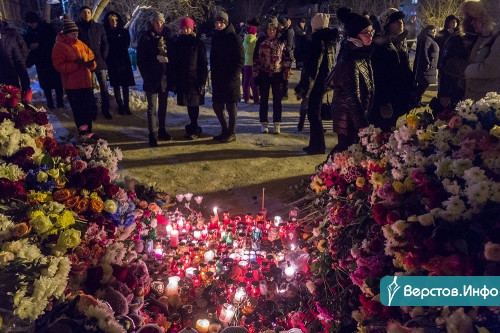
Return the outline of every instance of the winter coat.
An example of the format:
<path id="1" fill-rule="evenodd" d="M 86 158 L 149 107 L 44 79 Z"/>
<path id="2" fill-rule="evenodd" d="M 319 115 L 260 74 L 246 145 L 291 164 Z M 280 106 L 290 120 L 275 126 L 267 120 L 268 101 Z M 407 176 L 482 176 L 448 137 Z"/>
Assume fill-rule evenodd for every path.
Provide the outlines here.
<path id="1" fill-rule="evenodd" d="M 298 62 L 303 62 L 305 59 L 307 55 L 308 51 L 307 44 L 308 46 L 307 39 L 309 34 L 310 34 L 307 23 L 304 25 L 304 29 L 303 30 L 299 23 L 295 26 L 294 31 L 295 45 L 294 52 L 293 52 L 295 60 Z"/>
<path id="2" fill-rule="evenodd" d="M 259 45 L 257 52 L 258 56 L 254 59 L 253 74 L 256 83 L 258 86 L 262 74 L 269 77 L 277 73 L 282 73 L 282 78 L 287 81 L 290 75 L 291 61 L 286 50 L 285 43 L 276 38 L 273 39 L 267 38 Z"/>
<path id="3" fill-rule="evenodd" d="M 240 76 L 244 61 L 244 50 L 240 38 L 235 32 L 234 26 L 230 23 L 224 30 L 216 30 L 212 38 L 210 56 L 210 66 L 212 83 L 213 103 L 235 103 L 239 102 L 241 98 L 240 93 Z"/>
<path id="4" fill-rule="evenodd" d="M 429 30 L 425 29 L 418 35 L 417 44 L 413 68 L 415 80 L 416 83 L 420 84 L 424 83 L 433 84 L 437 82 L 437 69 L 439 53 L 439 46 L 434 40 L 432 35 Z"/>
<path id="5" fill-rule="evenodd" d="M 56 71 L 52 63 L 52 50 L 55 43 L 57 33 L 51 25 L 43 21 L 38 21 L 37 29 L 28 28 L 24 38 L 28 48 L 34 43 L 38 43 L 38 47 L 34 50 L 30 50 L 27 61 L 27 68 L 35 64 L 39 83 L 42 89 L 52 89 L 61 86 L 61 78 L 59 72 Z"/>
<path id="6" fill-rule="evenodd" d="M 454 104 L 463 99 L 465 91 L 465 77 L 464 73 L 468 63 L 470 51 L 476 40 L 476 36 L 470 35 L 461 36 L 457 33 L 456 35 L 450 36 L 446 42 L 442 51 L 438 62 L 439 76 L 438 95 L 441 97 L 449 97 L 452 99 L 452 103 Z"/>
<path id="7" fill-rule="evenodd" d="M 500 37 L 500 30 L 487 37 L 478 37 L 478 38 L 471 52 L 468 65 L 465 70 L 466 85 L 465 98 L 467 99 L 478 100 L 484 97 L 487 92 L 500 92 Z"/>
<path id="8" fill-rule="evenodd" d="M 92 51 L 94 53 L 97 64 L 96 70 L 106 70 L 107 68 L 105 60 L 107 57 L 109 50 L 109 45 L 107 39 L 106 33 L 102 25 L 91 20 L 92 21 L 86 22 L 80 21 L 76 23 L 78 27 L 79 31 L 78 39 L 85 43 Z"/>
<path id="9" fill-rule="evenodd" d="M 147 92 L 157 93 L 169 90 L 168 83 L 169 78 L 170 63 L 161 63 L 157 60 L 157 56 L 161 53 L 165 52 L 165 56 L 169 57 L 172 42 L 171 37 L 171 30 L 167 27 L 165 25 L 161 34 L 157 34 L 152 28 L 145 32 L 139 39 L 137 50 L 137 62 L 143 81 L 143 90 Z M 164 43 L 164 50 L 159 50 L 160 43 Z"/>
<path id="10" fill-rule="evenodd" d="M 335 132 L 348 135 L 349 124 L 352 123 L 356 130 L 368 126 L 367 116 L 373 105 L 375 89 L 374 79 L 372 66 L 370 58 L 372 51 L 370 47 L 362 46 L 357 46 L 352 42 L 345 40 L 343 45 L 343 49 L 338 58 L 334 69 L 333 80 L 333 90 L 332 109 L 333 121 Z"/>
<path id="11" fill-rule="evenodd" d="M 52 59 L 54 67 L 57 71 L 61 73 L 62 82 L 65 89 L 77 89 L 92 88 L 92 75 L 91 71 L 95 70 L 97 65 L 95 60 L 90 68 L 83 64 L 79 64 L 76 60 L 81 59 L 85 62 L 96 58 L 95 56 L 89 47 L 79 39 L 75 40 L 69 38 L 61 32 L 59 32 L 56 38 L 56 42 L 52 51 Z"/>
<path id="12" fill-rule="evenodd" d="M 380 105 L 386 105 L 391 102 L 394 114 L 393 118 L 399 117 L 409 111 L 410 107 L 410 96 L 413 89 L 413 75 L 410 67 L 409 60 L 408 50 L 406 42 L 406 33 L 404 32 L 394 38 L 383 35 L 375 38 L 373 44 L 375 48 L 372 58 L 372 63 L 376 88 L 374 106 L 374 112 L 379 112 Z"/>
<path id="13" fill-rule="evenodd" d="M 294 35 L 295 35 L 294 31 L 292 27 L 287 27 L 281 31 L 279 39 L 285 43 L 285 49 L 292 62 L 295 61 L 294 54 Z"/>
<path id="14" fill-rule="evenodd" d="M 253 66 L 253 56 L 256 44 L 257 38 L 255 34 L 246 34 L 243 41 L 243 45 L 245 56 L 244 66 Z"/>
<path id="15" fill-rule="evenodd" d="M 0 83 L 21 87 L 23 91 L 30 90 L 30 82 L 26 67 L 26 62 L 27 48 L 24 41 L 14 28 L 8 27 L 5 22 L 0 22 L 0 69 Z"/>
<path id="16" fill-rule="evenodd" d="M 180 35 L 174 43 L 171 54 L 172 68 L 172 75 L 171 79 L 174 90 L 177 94 L 177 104 L 183 106 L 198 106 L 204 104 L 204 99 L 205 87 L 208 76 L 208 64 L 206 50 L 204 43 L 193 35 Z"/>
<path id="17" fill-rule="evenodd" d="M 112 87 L 123 86 L 134 86 L 135 84 L 130 58 L 128 51 L 130 43 L 130 35 L 128 30 L 123 27 L 123 21 L 121 17 L 117 12 L 109 11 L 104 18 L 104 29 L 105 29 L 109 46 L 109 51 L 106 60 L 108 71 L 109 80 Z M 118 24 L 116 29 L 112 29 L 109 25 L 108 19 L 110 15 L 116 15 L 118 19 Z"/>
<path id="18" fill-rule="evenodd" d="M 303 97 L 309 97 L 312 91 L 318 92 L 321 96 L 325 91 L 325 80 L 327 76 L 335 66 L 335 53 L 336 41 L 338 37 L 338 30 L 336 29 L 325 28 L 314 32 L 311 36 L 310 46 L 308 48 L 308 54 L 304 64 L 300 81 L 295 88 L 296 93 Z"/>
<path id="19" fill-rule="evenodd" d="M 459 29 L 460 23 L 460 19 L 454 15 L 450 15 L 446 17 L 443 29 L 439 31 L 436 37 L 435 36 L 435 41 L 438 45 L 440 50 L 440 57 L 442 52 L 442 51 L 446 42 L 451 36 L 459 34 L 460 28 Z M 447 28 L 448 24 L 453 20 L 457 20 L 457 26 L 453 31 L 449 31 Z"/>

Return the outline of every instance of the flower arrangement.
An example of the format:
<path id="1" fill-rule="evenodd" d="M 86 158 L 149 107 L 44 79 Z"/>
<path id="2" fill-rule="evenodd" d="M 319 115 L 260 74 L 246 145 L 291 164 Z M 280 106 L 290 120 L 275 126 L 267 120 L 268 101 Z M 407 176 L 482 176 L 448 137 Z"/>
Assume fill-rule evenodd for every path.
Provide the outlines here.
<path id="1" fill-rule="evenodd" d="M 311 269 L 314 274 L 307 286 L 313 297 L 311 301 L 312 311 L 322 322 L 324 330 L 339 331 L 344 329 L 385 330 L 389 322 L 396 331 L 408 330 L 406 323 L 411 323 L 412 327 L 435 327 L 442 329 L 456 325 L 471 328 L 472 324 L 487 329 L 499 321 L 499 314 L 486 308 L 480 308 L 468 313 L 461 308 L 407 308 L 385 307 L 380 303 L 379 284 L 382 277 L 388 275 L 500 275 L 497 252 L 500 247 L 498 232 L 500 225 L 500 172 L 498 158 L 500 151 L 500 94 L 488 93 L 484 98 L 476 102 L 469 100 L 459 103 L 455 111 L 439 115 L 434 122 L 428 112 L 407 115 L 394 132 L 386 135 L 371 126 L 359 131 L 360 142 L 330 157 L 311 178 L 310 189 L 314 194 L 315 220 L 305 219 L 302 223 L 316 225 L 310 234 L 309 242 L 315 254 L 311 255 Z"/>

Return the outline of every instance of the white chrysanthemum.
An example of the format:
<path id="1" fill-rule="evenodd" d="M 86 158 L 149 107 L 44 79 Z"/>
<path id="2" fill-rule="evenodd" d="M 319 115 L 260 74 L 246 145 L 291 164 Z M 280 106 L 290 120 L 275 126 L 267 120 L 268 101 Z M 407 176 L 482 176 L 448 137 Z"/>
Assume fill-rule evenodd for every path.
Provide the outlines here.
<path id="1" fill-rule="evenodd" d="M 500 183 L 498 182 L 494 182 L 491 184 L 490 191 L 490 200 L 497 203 L 500 203 Z"/>
<path id="2" fill-rule="evenodd" d="M 470 99 L 466 100 L 458 103 L 456 107 L 457 114 L 463 118 L 471 121 L 475 121 L 478 119 L 476 115 L 473 110 L 473 106 L 474 102 Z"/>
<path id="3" fill-rule="evenodd" d="M 472 183 L 465 188 L 464 193 L 467 197 L 469 201 L 470 202 L 474 203 L 485 204 L 488 199 L 489 199 L 490 191 L 490 182 L 484 181 L 479 181 L 475 183 Z"/>
<path id="4" fill-rule="evenodd" d="M 464 201 L 459 198 L 461 197 L 455 196 L 451 196 L 450 198 L 442 203 L 443 207 L 445 207 L 445 211 L 441 214 L 440 214 L 442 218 L 450 222 L 454 222 L 462 218 L 462 214 L 466 211 L 466 207 Z"/>
<path id="5" fill-rule="evenodd" d="M 409 224 L 404 220 L 398 220 L 392 224 L 391 227 L 392 231 L 396 234 L 400 236 L 403 235 L 405 229 L 409 227 Z"/>
<path id="6" fill-rule="evenodd" d="M 487 179 L 484 170 L 478 167 L 474 166 L 469 169 L 464 171 L 463 177 L 467 183 L 474 183 L 486 180 Z"/>
<path id="7" fill-rule="evenodd" d="M 14 164 L 4 164 L 0 165 L 0 178 L 6 178 L 12 181 L 16 181 L 20 179 L 24 176 L 24 174 L 23 170 L 16 165 Z"/>
<path id="8" fill-rule="evenodd" d="M 418 218 L 419 223 L 423 226 L 430 226 L 434 224 L 434 218 L 433 214 L 429 213 L 421 215 L 419 215 Z"/>
<path id="9" fill-rule="evenodd" d="M 9 137 L 13 132 L 18 131 L 14 126 L 15 125 L 11 120 L 5 119 L 0 125 L 0 136 L 1 138 L 5 137 Z"/>
<path id="10" fill-rule="evenodd" d="M 458 196 L 461 194 L 461 188 L 458 184 L 456 180 L 452 182 L 449 178 L 445 178 L 442 182 L 443 186 L 447 192 L 453 195 Z"/>
<path id="11" fill-rule="evenodd" d="M 466 170 L 470 169 L 472 167 L 472 163 L 473 162 L 468 159 L 458 159 L 453 161 L 452 166 L 452 170 L 455 176 L 460 177 L 462 177 L 465 171 Z"/>
<path id="12" fill-rule="evenodd" d="M 435 172 L 437 176 L 442 177 L 449 177 L 453 175 L 453 170 L 452 172 L 453 166 L 453 161 L 450 157 L 446 157 L 434 163 L 437 167 Z"/>
<path id="13" fill-rule="evenodd" d="M 15 225 L 10 218 L 3 214 L 0 214 L 0 231 L 12 229 Z"/>
<path id="14" fill-rule="evenodd" d="M 486 112 L 490 110 L 491 108 L 490 101 L 484 97 L 476 102 L 474 106 L 476 111 L 479 112 Z"/>
<path id="15" fill-rule="evenodd" d="M 26 125 L 23 130 L 24 130 L 25 133 L 29 135 L 33 138 L 45 137 L 46 135 L 46 130 L 47 130 L 45 126 L 41 126 L 37 124 L 33 123 L 32 124 Z"/>

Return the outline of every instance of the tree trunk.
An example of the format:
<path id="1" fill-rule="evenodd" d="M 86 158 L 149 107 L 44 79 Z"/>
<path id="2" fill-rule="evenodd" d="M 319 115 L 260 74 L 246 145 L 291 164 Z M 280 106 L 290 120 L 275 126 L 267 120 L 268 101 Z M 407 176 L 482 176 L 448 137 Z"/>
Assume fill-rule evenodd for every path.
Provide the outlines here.
<path id="1" fill-rule="evenodd" d="M 52 5 L 50 3 L 46 2 L 45 4 L 44 13 L 44 18 L 45 22 L 50 23 L 51 21 L 51 15 Z"/>
<path id="2" fill-rule="evenodd" d="M 110 0 L 98 0 L 95 4 L 93 10 L 92 9 L 93 15 L 92 17 L 95 22 L 97 22 L 103 11 L 106 7 L 109 4 Z"/>

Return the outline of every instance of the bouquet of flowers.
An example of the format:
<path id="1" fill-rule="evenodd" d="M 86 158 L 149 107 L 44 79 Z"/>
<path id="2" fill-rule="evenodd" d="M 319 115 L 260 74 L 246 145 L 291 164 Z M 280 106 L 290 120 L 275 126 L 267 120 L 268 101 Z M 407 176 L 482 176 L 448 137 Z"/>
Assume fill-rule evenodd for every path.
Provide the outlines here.
<path id="1" fill-rule="evenodd" d="M 316 224 L 309 242 L 317 255 L 312 255 L 311 268 L 314 274 L 308 286 L 313 296 L 312 311 L 324 324 L 325 329 L 336 331 L 346 329 L 385 330 L 389 322 L 399 322 L 399 330 L 404 331 L 406 323 L 412 327 L 432 327 L 441 329 L 458 325 L 498 328 L 498 314 L 486 308 L 480 308 L 473 313 L 464 313 L 463 309 L 439 308 L 407 308 L 385 307 L 380 302 L 380 279 L 387 275 L 500 275 L 498 250 L 500 246 L 499 228 L 500 198 L 500 172 L 498 158 L 500 151 L 500 95 L 490 92 L 486 97 L 476 102 L 469 100 L 461 102 L 453 113 L 440 114 L 434 122 L 429 113 L 409 114 L 389 136 L 370 126 L 360 131 L 360 142 L 329 158 L 312 177 L 310 187 L 321 200 L 317 208 L 325 217 Z"/>

